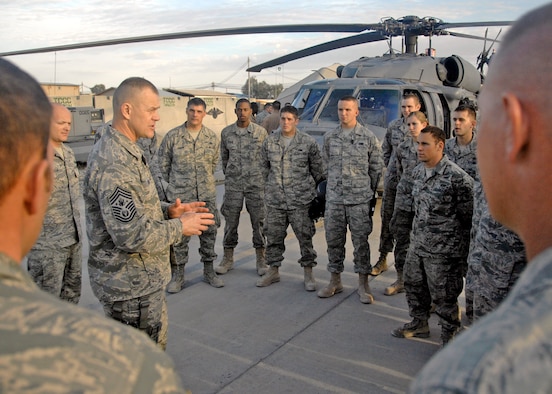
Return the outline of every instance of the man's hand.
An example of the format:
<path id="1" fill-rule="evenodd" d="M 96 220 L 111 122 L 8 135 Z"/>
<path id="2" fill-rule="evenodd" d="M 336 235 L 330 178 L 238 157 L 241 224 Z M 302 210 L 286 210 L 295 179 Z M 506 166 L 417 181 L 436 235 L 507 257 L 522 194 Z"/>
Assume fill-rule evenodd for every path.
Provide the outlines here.
<path id="1" fill-rule="evenodd" d="M 205 202 L 198 202 L 182 203 L 178 197 L 174 204 L 170 205 L 168 209 L 168 214 L 169 218 L 177 218 L 181 217 L 184 213 L 205 213 L 209 212 Z"/>
<path id="2" fill-rule="evenodd" d="M 182 233 L 184 236 L 201 235 L 203 231 L 206 231 L 210 225 L 215 225 L 214 215 L 210 213 L 205 213 L 187 212 L 180 216 L 180 219 L 182 223 Z"/>

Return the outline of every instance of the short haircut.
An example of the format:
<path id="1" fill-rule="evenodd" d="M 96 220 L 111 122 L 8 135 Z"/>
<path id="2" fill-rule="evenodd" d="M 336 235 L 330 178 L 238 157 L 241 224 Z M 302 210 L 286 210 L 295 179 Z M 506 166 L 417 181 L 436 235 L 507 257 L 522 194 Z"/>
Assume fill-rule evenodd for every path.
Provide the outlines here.
<path id="1" fill-rule="evenodd" d="M 353 102 L 357 104 L 358 107 L 359 105 L 359 103 L 357 98 L 351 95 L 349 95 L 341 97 L 338 101 L 346 101 Z"/>
<path id="2" fill-rule="evenodd" d="M 47 158 L 47 151 L 52 113 L 52 107 L 41 86 L 28 74 L 6 60 L 0 58 L 0 122 L 1 126 L 0 147 L 0 199 L 1 202 L 15 184 L 21 172 L 34 153 L 39 152 L 43 157 Z"/>
<path id="3" fill-rule="evenodd" d="M 240 98 L 242 99 L 238 99 L 235 106 L 236 108 L 238 107 L 240 103 L 247 103 L 251 109 L 251 104 L 249 100 L 244 98 Z"/>
<path id="4" fill-rule="evenodd" d="M 265 103 L 264 105 L 264 109 L 266 109 L 272 107 L 272 103 Z"/>
<path id="5" fill-rule="evenodd" d="M 187 108 L 189 108 L 192 106 L 202 106 L 206 111 L 206 102 L 202 99 L 198 97 L 194 97 L 189 100 L 187 104 Z"/>
<path id="6" fill-rule="evenodd" d="M 277 110 L 279 110 L 281 107 L 281 103 L 278 101 L 274 101 L 272 104 L 273 108 Z"/>
<path id="7" fill-rule="evenodd" d="M 259 106 L 257 102 L 251 102 L 251 106 L 253 113 L 253 114 L 257 114 L 259 109 Z"/>
<path id="8" fill-rule="evenodd" d="M 470 117 L 474 120 L 478 119 L 477 118 L 476 112 L 476 108 L 472 105 L 471 104 L 461 103 L 454 110 L 454 112 L 467 112 Z"/>
<path id="9" fill-rule="evenodd" d="M 284 106 L 280 111 L 280 115 L 286 112 L 291 114 L 297 119 L 299 116 L 298 110 L 294 106 L 288 105 L 286 106 Z"/>
<path id="10" fill-rule="evenodd" d="M 440 140 L 444 145 L 446 140 L 446 135 L 444 131 L 438 127 L 434 126 L 426 126 L 425 128 L 421 130 L 421 133 L 428 133 L 432 135 L 438 143 Z"/>
<path id="11" fill-rule="evenodd" d="M 421 105 L 420 99 L 417 94 L 416 94 L 412 92 L 405 92 L 402 97 L 402 100 L 413 99 L 414 99 L 417 104 L 420 105 Z"/>
<path id="12" fill-rule="evenodd" d="M 421 111 L 412 111 L 407 117 L 407 119 L 411 117 L 415 117 L 422 123 L 427 123 L 429 126 L 429 123 L 425 114 Z"/>
<path id="13" fill-rule="evenodd" d="M 136 91 L 141 91 L 145 89 L 149 89 L 155 93 L 155 94 L 159 94 L 158 89 L 149 81 L 143 78 L 139 77 L 131 77 L 124 80 L 117 88 L 114 93 L 113 100 L 113 109 L 114 113 L 118 113 L 122 104 L 126 102 L 134 95 Z"/>

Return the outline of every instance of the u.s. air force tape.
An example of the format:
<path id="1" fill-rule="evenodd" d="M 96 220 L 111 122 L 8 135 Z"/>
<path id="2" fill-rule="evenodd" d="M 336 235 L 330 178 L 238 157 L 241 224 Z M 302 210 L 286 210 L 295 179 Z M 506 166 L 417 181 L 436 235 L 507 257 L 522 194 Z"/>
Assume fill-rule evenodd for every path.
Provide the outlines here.
<path id="1" fill-rule="evenodd" d="M 115 219 L 124 223 L 132 221 L 136 214 L 136 207 L 132 198 L 132 194 L 130 192 L 120 188 L 121 187 L 116 187 L 116 188 L 112 195 L 110 196 L 109 201 L 113 211 L 113 215 Z"/>

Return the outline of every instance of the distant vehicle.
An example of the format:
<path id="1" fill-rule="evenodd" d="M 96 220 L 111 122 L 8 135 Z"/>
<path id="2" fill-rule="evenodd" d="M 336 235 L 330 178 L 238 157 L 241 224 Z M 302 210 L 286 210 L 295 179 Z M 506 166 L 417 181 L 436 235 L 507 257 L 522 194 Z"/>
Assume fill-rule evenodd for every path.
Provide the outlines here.
<path id="1" fill-rule="evenodd" d="M 68 107 L 68 109 L 72 115 L 72 121 L 71 130 L 66 144 L 73 149 L 77 163 L 86 163 L 89 154 L 94 143 L 96 130 L 104 124 L 104 110 L 91 107 Z"/>

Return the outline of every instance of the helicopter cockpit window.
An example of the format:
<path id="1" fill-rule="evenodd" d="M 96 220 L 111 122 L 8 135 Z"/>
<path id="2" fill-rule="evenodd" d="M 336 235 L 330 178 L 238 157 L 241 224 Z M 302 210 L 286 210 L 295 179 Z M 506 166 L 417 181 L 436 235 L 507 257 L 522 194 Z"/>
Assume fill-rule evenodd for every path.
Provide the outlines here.
<path id="1" fill-rule="evenodd" d="M 341 97 L 348 96 L 352 95 L 354 89 L 336 89 L 331 92 L 330 96 L 327 100 L 325 105 L 319 117 L 319 121 L 339 122 L 337 107 L 338 102 Z"/>
<path id="2" fill-rule="evenodd" d="M 364 89 L 359 92 L 358 97 L 360 108 L 359 121 L 364 125 L 372 125 L 386 128 L 391 121 L 398 118 L 400 115 L 400 91 L 396 90 Z"/>
<path id="3" fill-rule="evenodd" d="M 320 102 L 326 93 L 328 89 L 305 89 L 299 92 L 292 105 L 296 107 L 300 116 L 300 120 L 312 120 Z"/>

